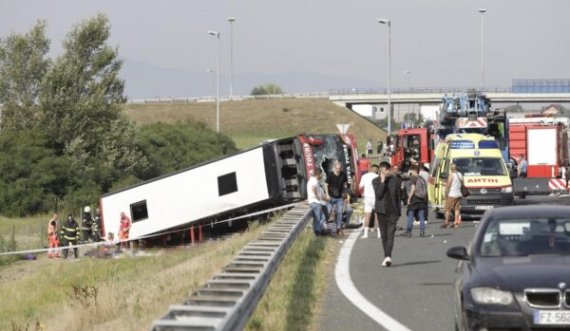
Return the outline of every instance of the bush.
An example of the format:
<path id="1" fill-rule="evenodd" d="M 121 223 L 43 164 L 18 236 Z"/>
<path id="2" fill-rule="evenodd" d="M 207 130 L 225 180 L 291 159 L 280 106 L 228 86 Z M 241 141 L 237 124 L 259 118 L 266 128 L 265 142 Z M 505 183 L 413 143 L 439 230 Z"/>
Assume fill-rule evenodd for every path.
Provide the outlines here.
<path id="1" fill-rule="evenodd" d="M 264 84 L 264 85 L 256 87 L 253 88 L 250 94 L 253 96 L 264 95 L 284 94 L 284 93 L 283 89 L 279 86 L 275 84 Z"/>
<path id="2" fill-rule="evenodd" d="M 219 134 L 211 130 L 203 123 L 188 122 L 175 124 L 157 123 L 144 126 L 139 130 L 138 135 L 139 147 L 150 162 L 151 166 L 137 173 L 137 177 L 144 179 L 148 179 L 172 172 L 218 157 L 238 151 L 233 141 L 225 135 Z"/>

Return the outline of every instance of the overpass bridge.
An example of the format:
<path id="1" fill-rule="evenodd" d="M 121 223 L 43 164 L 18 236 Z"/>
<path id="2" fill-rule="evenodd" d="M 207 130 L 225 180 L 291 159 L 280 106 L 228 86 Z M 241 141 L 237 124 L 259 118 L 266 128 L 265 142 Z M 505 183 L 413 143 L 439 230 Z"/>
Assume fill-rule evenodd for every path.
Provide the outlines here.
<path id="1" fill-rule="evenodd" d="M 494 89 L 486 89 L 483 93 L 491 99 L 492 104 L 532 104 L 541 103 L 545 104 L 560 103 L 570 103 L 570 93 L 513 93 L 510 88 L 496 88 Z M 455 88 L 451 89 L 440 88 L 442 89 L 418 89 L 396 90 L 391 92 L 391 103 L 394 105 L 405 104 L 434 105 L 440 104 L 444 95 L 450 95 L 464 93 L 470 90 L 478 90 L 473 88 L 459 89 Z M 346 90 L 333 90 L 329 92 L 329 99 L 336 104 L 350 108 L 352 105 L 367 104 L 373 104 L 375 105 L 388 103 L 388 94 L 386 89 L 348 89 Z"/>

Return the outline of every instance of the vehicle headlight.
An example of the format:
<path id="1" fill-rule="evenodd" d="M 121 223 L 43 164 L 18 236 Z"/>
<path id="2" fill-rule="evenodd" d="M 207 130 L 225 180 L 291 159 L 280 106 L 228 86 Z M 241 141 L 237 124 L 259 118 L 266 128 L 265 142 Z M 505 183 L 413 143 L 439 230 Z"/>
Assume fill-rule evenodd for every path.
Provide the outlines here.
<path id="1" fill-rule="evenodd" d="M 506 305 L 510 305 L 513 301 L 513 297 L 511 292 L 504 291 L 491 288 L 482 287 L 478 288 L 471 288 L 471 296 L 473 297 L 474 301 L 480 304 L 489 304 Z"/>
<path id="2" fill-rule="evenodd" d="M 501 193 L 512 193 L 513 191 L 513 190 L 512 186 L 509 186 L 501 188 Z"/>

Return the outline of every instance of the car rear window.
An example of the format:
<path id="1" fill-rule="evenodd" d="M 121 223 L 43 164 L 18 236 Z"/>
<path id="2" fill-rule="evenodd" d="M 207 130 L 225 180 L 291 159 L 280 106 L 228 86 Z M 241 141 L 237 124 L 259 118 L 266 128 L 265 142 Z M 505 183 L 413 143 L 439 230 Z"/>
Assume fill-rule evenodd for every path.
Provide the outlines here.
<path id="1" fill-rule="evenodd" d="M 516 219 L 494 220 L 489 223 L 480 242 L 480 247 L 479 251 L 481 256 L 522 256 L 552 254 L 570 254 L 570 219 L 566 218 L 534 218 L 532 219 Z"/>

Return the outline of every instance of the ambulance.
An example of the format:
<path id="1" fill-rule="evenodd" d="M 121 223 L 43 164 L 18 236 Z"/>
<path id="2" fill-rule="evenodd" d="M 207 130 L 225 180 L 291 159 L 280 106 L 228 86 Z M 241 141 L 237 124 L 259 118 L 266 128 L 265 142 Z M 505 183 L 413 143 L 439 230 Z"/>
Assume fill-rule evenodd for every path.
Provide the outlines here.
<path id="1" fill-rule="evenodd" d="M 464 185 L 469 189 L 470 195 L 463 198 L 461 210 L 462 214 L 477 215 L 495 207 L 514 204 L 513 187 L 509 171 L 503 159 L 499 145 L 493 137 L 476 134 L 449 134 L 445 139 L 439 142 L 436 148 L 433 161 L 430 166 L 430 174 L 428 186 L 428 192 L 429 200 L 438 217 L 441 217 L 444 211 L 446 185 L 450 172 L 449 168 L 450 163 L 455 163 L 459 172 L 463 175 Z"/>

